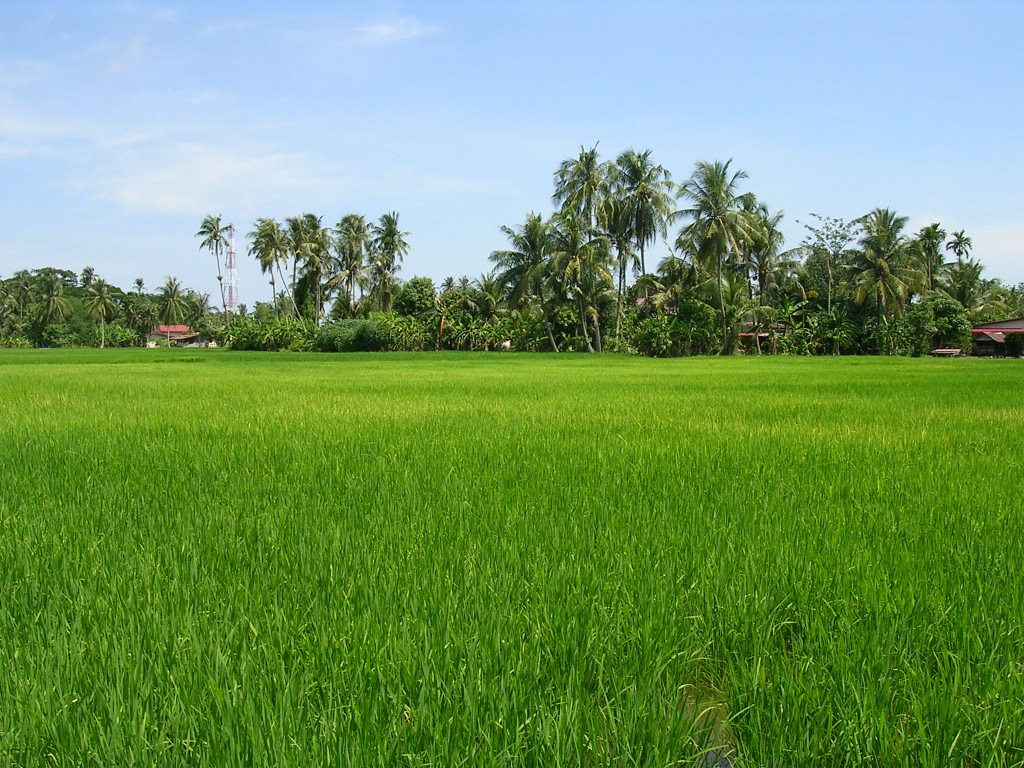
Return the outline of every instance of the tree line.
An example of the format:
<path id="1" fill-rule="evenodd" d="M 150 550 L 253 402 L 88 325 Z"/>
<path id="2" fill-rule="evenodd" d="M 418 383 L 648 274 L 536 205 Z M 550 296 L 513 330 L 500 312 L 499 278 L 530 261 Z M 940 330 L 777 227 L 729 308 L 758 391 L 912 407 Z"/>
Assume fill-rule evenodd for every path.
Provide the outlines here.
<path id="1" fill-rule="evenodd" d="M 934 223 L 909 233 L 906 217 L 881 207 L 851 221 L 810 213 L 802 242 L 787 249 L 780 227 L 784 216 L 743 187 L 749 176 L 730 162 L 696 162 L 690 176 L 680 183 L 646 151 L 627 150 L 604 162 L 595 145 L 562 162 L 553 174 L 552 214 L 527 213 L 521 224 L 500 226 L 507 245 L 490 253 L 491 269 L 475 279 L 448 277 L 437 286 L 425 276 L 403 281 L 398 275 L 411 246 L 395 211 L 371 221 L 359 213 L 344 214 L 332 227 L 312 212 L 285 219 L 258 218 L 247 235 L 247 251 L 268 278 L 270 297 L 232 315 L 225 310 L 223 263 L 230 230 L 219 216 L 205 216 L 195 236 L 215 259 L 222 309 L 212 308 L 208 295 L 185 289 L 171 276 L 154 294 L 145 294 L 141 279 L 130 292 L 110 286 L 87 267 L 80 277 L 63 269 L 24 271 L 0 283 L 0 340 L 9 345 L 142 344 L 156 322 L 189 324 L 207 337 L 237 348 L 292 349 L 494 349 L 633 352 L 662 356 L 737 352 L 813 354 L 873 353 L 918 355 L 937 347 L 969 347 L 971 323 L 1024 315 L 1024 288 L 985 278 L 969 235 Z M 652 267 L 651 250 L 660 244 L 666 250 Z"/>

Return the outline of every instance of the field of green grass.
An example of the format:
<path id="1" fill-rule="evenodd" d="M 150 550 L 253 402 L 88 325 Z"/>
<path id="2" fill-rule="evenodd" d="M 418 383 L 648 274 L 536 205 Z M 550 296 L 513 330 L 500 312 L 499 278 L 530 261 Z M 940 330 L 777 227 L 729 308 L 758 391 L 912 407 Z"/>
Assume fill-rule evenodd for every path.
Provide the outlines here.
<path id="1" fill-rule="evenodd" d="M 711 766 L 1024 766 L 1024 366 L 1017 361 L 833 358 L 652 359 L 545 355 L 281 355 L 179 350 L 0 351 L 0 764 L 23 766 Z"/>

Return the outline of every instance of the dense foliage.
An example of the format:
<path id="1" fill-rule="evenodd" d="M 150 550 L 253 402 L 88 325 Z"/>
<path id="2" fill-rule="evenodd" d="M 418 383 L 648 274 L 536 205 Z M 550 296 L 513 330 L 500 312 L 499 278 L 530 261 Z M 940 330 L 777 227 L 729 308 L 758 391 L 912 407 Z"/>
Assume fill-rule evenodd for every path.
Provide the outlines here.
<path id="1" fill-rule="evenodd" d="M 972 239 L 962 230 L 949 234 L 939 222 L 908 233 L 906 218 L 881 207 L 851 221 L 810 213 L 803 242 L 787 250 L 779 228 L 783 217 L 743 187 L 748 175 L 728 162 L 698 162 L 687 180 L 680 184 L 646 152 L 627 150 L 611 161 L 602 161 L 595 146 L 560 164 L 554 175 L 554 213 L 546 218 L 531 212 L 519 226 L 501 226 L 509 247 L 491 252 L 492 270 L 476 279 L 447 277 L 438 287 L 426 276 L 403 282 L 398 275 L 411 247 L 394 211 L 372 223 L 360 214 L 346 214 L 332 228 L 312 212 L 279 221 L 260 217 L 249 234 L 249 252 L 269 278 L 271 299 L 234 315 L 211 308 L 208 296 L 185 290 L 171 277 L 156 295 L 144 294 L 140 279 L 131 293 L 106 284 L 87 267 L 79 277 L 65 270 L 41 269 L 0 281 L 0 346 L 118 346 L 144 343 L 156 322 L 189 324 L 206 338 L 240 349 L 495 349 L 634 352 L 657 356 L 745 352 L 801 354 L 924 354 L 936 348 L 970 348 L 970 323 L 1024 316 L 1024 284 L 1013 287 L 982 277 L 983 265 L 971 257 Z M 214 257 L 224 306 L 223 254 L 233 226 L 207 215 L 196 235 Z M 372 323 L 377 342 L 332 343 L 318 340 L 322 334 L 347 339 L 351 325 L 321 333 L 325 324 L 354 318 Z M 649 251 L 657 243 L 665 243 L 669 252 L 649 270 Z"/>

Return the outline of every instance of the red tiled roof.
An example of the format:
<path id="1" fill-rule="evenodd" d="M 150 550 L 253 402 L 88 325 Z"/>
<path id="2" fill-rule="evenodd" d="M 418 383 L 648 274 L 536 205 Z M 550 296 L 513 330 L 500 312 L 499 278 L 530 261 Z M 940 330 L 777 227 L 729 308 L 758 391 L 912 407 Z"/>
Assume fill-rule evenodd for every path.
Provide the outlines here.
<path id="1" fill-rule="evenodd" d="M 157 325 L 157 332 L 161 334 L 175 334 L 188 333 L 190 330 L 189 326 L 185 325 Z"/>

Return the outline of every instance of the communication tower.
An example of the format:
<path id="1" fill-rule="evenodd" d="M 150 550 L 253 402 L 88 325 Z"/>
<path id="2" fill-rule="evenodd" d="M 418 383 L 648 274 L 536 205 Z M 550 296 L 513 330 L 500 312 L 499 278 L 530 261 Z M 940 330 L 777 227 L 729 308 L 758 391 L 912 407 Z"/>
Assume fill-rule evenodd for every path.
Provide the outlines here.
<path id="1" fill-rule="evenodd" d="M 225 310 L 230 313 L 236 313 L 239 304 L 238 293 L 238 282 L 236 266 L 236 253 L 234 241 L 234 237 L 235 229 L 233 224 L 228 224 L 228 249 L 226 261 L 227 281 L 225 300 Z"/>

